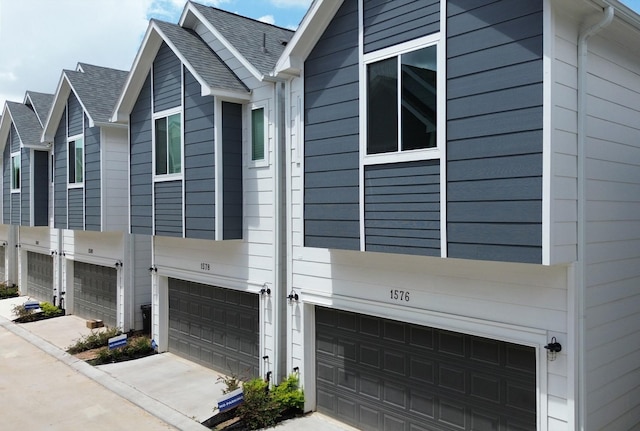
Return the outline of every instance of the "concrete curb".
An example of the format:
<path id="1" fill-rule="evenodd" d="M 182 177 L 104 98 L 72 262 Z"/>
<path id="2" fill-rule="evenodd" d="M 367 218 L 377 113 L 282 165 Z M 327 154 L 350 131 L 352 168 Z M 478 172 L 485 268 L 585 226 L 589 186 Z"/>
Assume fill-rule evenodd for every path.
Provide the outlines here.
<path id="1" fill-rule="evenodd" d="M 141 408 L 147 412 L 179 430 L 190 431 L 204 431 L 209 429 L 167 405 L 136 389 L 116 379 L 107 373 L 88 364 L 78 359 L 43 339 L 5 318 L 0 315 L 0 326 L 23 339 L 44 352 L 111 391 Z"/>

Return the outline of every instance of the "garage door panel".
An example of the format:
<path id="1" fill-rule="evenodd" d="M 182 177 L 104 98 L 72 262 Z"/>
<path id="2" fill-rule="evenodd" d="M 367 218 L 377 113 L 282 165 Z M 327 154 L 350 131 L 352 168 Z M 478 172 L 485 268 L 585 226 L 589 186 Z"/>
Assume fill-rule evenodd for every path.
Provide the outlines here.
<path id="1" fill-rule="evenodd" d="M 51 301 L 53 293 L 53 258 L 49 255 L 27 251 L 27 294 L 37 299 L 44 301 Z"/>
<path id="2" fill-rule="evenodd" d="M 394 429 L 411 430 L 465 430 L 490 428 L 504 430 L 536 428 L 536 414 L 535 349 L 484 338 L 368 316 L 316 307 L 316 366 L 318 410 L 363 429 L 382 430 Z"/>
<path id="3" fill-rule="evenodd" d="M 0 247 L 0 282 L 6 282 L 8 277 L 6 276 L 5 263 L 5 246 L 1 246 L 3 247 Z"/>
<path id="4" fill-rule="evenodd" d="M 170 349 L 178 341 L 170 342 L 175 337 L 192 346 L 190 350 L 181 350 L 177 352 L 186 358 L 221 371 L 239 373 L 244 375 L 257 376 L 259 370 L 258 353 L 259 333 L 258 318 L 259 312 L 257 295 L 243 292 L 169 278 L 169 309 L 170 323 L 169 327 Z M 186 313 L 181 311 L 187 309 Z"/>
<path id="5" fill-rule="evenodd" d="M 100 319 L 107 325 L 113 327 L 117 326 L 117 269 L 76 261 L 74 263 L 74 313 L 81 317 L 88 319 Z"/>

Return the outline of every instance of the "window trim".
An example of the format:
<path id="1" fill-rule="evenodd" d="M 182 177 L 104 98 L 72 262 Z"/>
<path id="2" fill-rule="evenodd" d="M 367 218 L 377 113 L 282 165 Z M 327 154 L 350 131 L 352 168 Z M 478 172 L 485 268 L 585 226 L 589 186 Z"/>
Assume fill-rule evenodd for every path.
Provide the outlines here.
<path id="1" fill-rule="evenodd" d="M 441 38 L 441 33 L 436 33 L 391 47 L 368 53 L 362 55 L 361 77 L 363 100 L 360 110 L 360 115 L 362 119 L 360 147 L 362 165 L 371 165 L 439 159 L 445 144 L 446 110 L 445 90 L 446 80 L 444 74 L 445 69 L 444 42 Z M 436 95 L 437 117 L 436 122 L 437 126 L 436 147 L 411 150 L 401 150 L 401 113 L 397 108 L 398 122 L 398 150 L 393 152 L 371 154 L 367 154 L 368 132 L 367 128 L 368 116 L 368 103 L 367 80 L 368 65 L 373 63 L 405 54 L 432 46 L 436 47 L 437 74 Z M 398 93 L 398 103 L 401 103 L 401 93 Z"/>
<path id="2" fill-rule="evenodd" d="M 84 134 L 78 134 L 67 138 L 67 147 L 66 145 L 67 153 L 67 188 L 80 188 L 84 186 L 84 182 L 86 174 L 85 163 L 85 143 Z M 69 151 L 69 144 L 73 142 L 77 142 L 78 140 L 82 140 L 82 181 L 77 181 L 71 182 L 70 174 L 71 160 L 71 155 Z M 75 150 L 78 150 L 74 145 L 74 157 L 73 161 L 75 166 Z"/>
<path id="3" fill-rule="evenodd" d="M 20 193 L 21 189 L 21 173 L 22 169 L 21 162 L 21 150 L 11 153 L 10 158 L 10 175 L 11 173 L 10 182 L 10 193 Z M 16 158 L 18 159 L 19 169 L 17 178 L 15 175 L 15 168 L 14 161 Z M 16 179 L 17 181 L 17 187 L 14 187 Z"/>
<path id="4" fill-rule="evenodd" d="M 250 104 L 248 109 L 247 132 L 248 149 L 247 154 L 248 166 L 254 168 L 269 166 L 269 140 L 270 142 L 269 133 L 270 128 L 269 113 L 269 105 L 268 101 L 263 101 Z M 260 109 L 263 109 L 263 125 L 264 129 L 263 134 L 264 139 L 263 146 L 263 158 L 261 159 L 253 160 L 253 112 Z"/>
<path id="5" fill-rule="evenodd" d="M 177 107 L 153 113 L 151 123 L 152 121 L 152 177 L 154 182 L 158 182 L 182 180 L 184 175 L 184 118 L 182 106 L 177 106 Z M 167 118 L 176 114 L 180 115 L 180 153 L 181 167 L 179 173 L 156 174 L 156 122 L 158 119 Z M 167 148 L 167 164 L 168 162 L 168 146 Z"/>

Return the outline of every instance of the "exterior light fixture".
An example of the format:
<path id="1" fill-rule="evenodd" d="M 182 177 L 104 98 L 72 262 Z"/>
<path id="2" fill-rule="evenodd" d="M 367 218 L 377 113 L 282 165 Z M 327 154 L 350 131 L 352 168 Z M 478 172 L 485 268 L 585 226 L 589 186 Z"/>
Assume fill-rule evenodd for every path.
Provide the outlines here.
<path id="1" fill-rule="evenodd" d="M 548 350 L 547 351 L 547 356 L 549 361 L 553 361 L 557 358 L 557 353 L 561 351 L 562 347 L 560 343 L 558 342 L 557 341 L 556 337 L 552 337 L 550 343 L 543 347 Z"/>
<path id="2" fill-rule="evenodd" d="M 291 293 L 287 296 L 287 297 L 289 301 L 290 302 L 294 301 L 298 301 L 299 299 L 299 295 L 292 289 Z"/>

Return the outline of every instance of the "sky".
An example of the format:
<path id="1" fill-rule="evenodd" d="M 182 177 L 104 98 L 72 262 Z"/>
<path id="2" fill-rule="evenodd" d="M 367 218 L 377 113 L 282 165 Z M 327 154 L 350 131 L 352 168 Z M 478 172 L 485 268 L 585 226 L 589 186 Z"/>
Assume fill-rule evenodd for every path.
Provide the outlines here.
<path id="1" fill-rule="evenodd" d="M 23 102 L 26 90 L 54 94 L 63 69 L 75 69 L 80 62 L 129 71 L 147 28 L 149 19 L 154 18 L 178 24 L 186 0 L 0 0 L 0 116 L 6 100 Z M 195 0 L 199 3 L 217 7 L 265 22 L 296 30 L 312 0 Z"/>
<path id="2" fill-rule="evenodd" d="M 0 0 L 0 112 L 6 100 L 22 102 L 26 90 L 48 93 L 54 93 L 63 69 L 74 69 L 79 62 L 126 70 L 130 69 L 147 27 L 149 18 L 154 18 L 177 23 L 186 0 Z M 213 6 L 286 28 L 296 29 L 312 0 L 195 0 L 201 3 Z M 640 0 L 621 0 L 634 10 L 640 13 Z"/>

